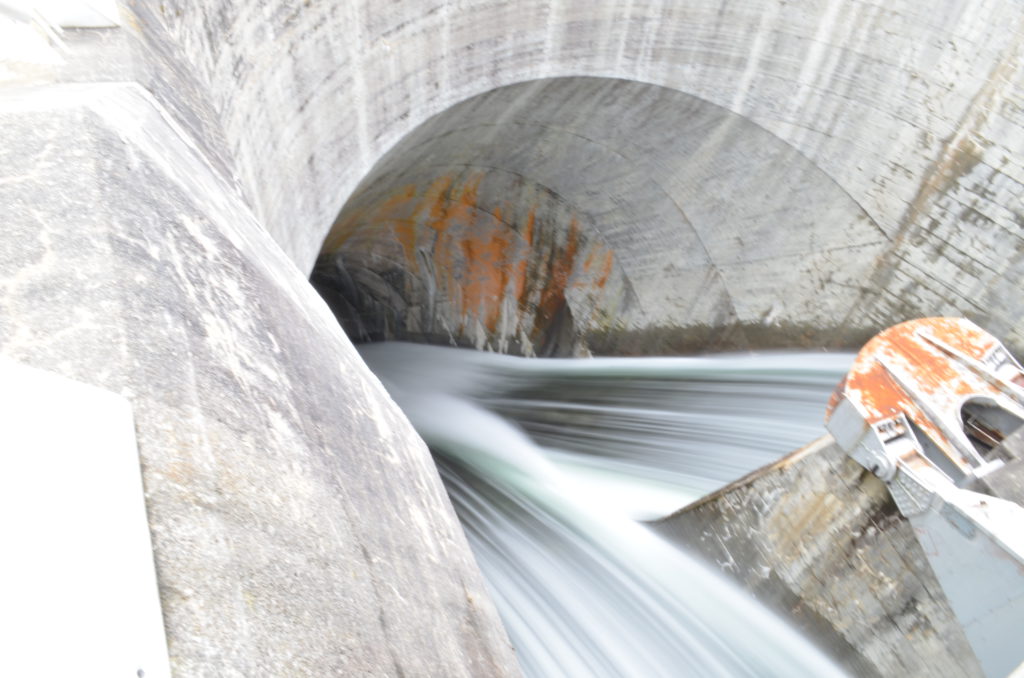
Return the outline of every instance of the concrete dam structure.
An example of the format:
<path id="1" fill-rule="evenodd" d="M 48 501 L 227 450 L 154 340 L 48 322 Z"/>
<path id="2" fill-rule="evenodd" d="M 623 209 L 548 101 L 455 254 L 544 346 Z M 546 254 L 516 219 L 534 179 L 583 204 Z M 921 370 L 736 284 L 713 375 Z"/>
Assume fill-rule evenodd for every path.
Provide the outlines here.
<path id="1" fill-rule="evenodd" d="M 170 667 L 176 675 L 517 675 L 516 660 L 424 445 L 360 359 L 329 308 L 309 283 L 310 274 L 353 339 L 403 338 L 529 355 L 650 354 L 779 347 L 854 348 L 885 326 L 916 316 L 964 315 L 1024 355 L 1021 276 L 1024 271 L 1024 70 L 1021 63 L 1024 14 L 1013 0 L 859 2 L 500 0 L 354 2 L 133 0 L 107 3 L 50 3 L 36 16 L 31 3 L 0 2 L 5 41 L 0 50 L 0 195 L 6 210 L 0 237 L 0 356 L 117 394 L 131 404 Z"/>

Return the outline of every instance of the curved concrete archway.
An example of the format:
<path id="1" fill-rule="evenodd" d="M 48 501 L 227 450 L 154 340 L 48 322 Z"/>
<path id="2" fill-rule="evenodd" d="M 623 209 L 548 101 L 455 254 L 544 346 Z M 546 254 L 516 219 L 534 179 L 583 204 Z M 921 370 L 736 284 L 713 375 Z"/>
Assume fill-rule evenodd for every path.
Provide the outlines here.
<path id="1" fill-rule="evenodd" d="M 742 116 L 676 90 L 616 79 L 558 78 L 504 87 L 459 104 L 427 121 L 384 156 L 346 205 L 327 240 L 314 280 L 354 338 L 449 342 L 502 351 L 567 354 L 583 352 L 656 353 L 794 345 L 854 345 L 872 331 L 855 316 L 862 283 L 890 244 L 884 232 L 832 179 L 791 146 Z"/>
<path id="2" fill-rule="evenodd" d="M 874 328 L 911 315 L 963 313 L 1002 337 L 1016 350 L 1024 345 L 1015 292 L 1024 263 L 1019 228 L 1024 135 L 1016 100 L 1021 87 L 1021 13 L 1012 0 L 952 1 L 940 5 L 904 0 L 883 7 L 871 2 L 793 4 L 777 0 L 732 4 L 711 0 L 683 3 L 570 0 L 511 4 L 492 0 L 294 5 L 286 0 L 260 4 L 180 1 L 134 8 L 141 26 L 166 29 L 167 52 L 182 50 L 199 86 L 212 92 L 208 110 L 225 132 L 220 156 L 238 175 L 261 222 L 301 268 L 308 271 L 339 208 L 382 154 L 435 113 L 494 88 L 539 78 L 582 75 L 621 78 L 673 88 L 742 115 L 792 146 L 834 180 L 896 244 L 862 282 L 863 296 L 854 312 L 859 324 Z"/>

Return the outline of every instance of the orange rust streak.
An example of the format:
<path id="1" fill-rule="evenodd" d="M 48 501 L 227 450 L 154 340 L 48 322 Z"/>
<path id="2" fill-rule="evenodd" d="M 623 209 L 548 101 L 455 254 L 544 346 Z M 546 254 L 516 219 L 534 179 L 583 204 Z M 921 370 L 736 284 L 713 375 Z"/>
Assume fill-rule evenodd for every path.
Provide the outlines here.
<path id="1" fill-rule="evenodd" d="M 417 247 L 417 225 L 415 221 L 411 220 L 392 221 L 392 231 L 396 239 L 402 247 L 404 256 L 411 271 L 415 272 L 419 272 L 419 265 L 416 253 Z"/>
<path id="2" fill-rule="evenodd" d="M 433 222 L 442 221 L 445 217 L 447 209 L 447 201 L 446 197 L 450 190 L 453 183 L 453 178 L 447 175 L 443 175 L 435 180 L 427 190 L 422 203 L 428 210 L 429 221 L 428 225 L 433 226 Z"/>
<path id="3" fill-rule="evenodd" d="M 604 260 L 598 280 L 596 282 L 596 287 L 603 289 L 606 285 L 609 278 L 613 270 L 614 257 L 612 250 L 606 250 Z"/>
<path id="4" fill-rule="evenodd" d="M 532 250 L 536 218 L 536 207 L 531 207 L 528 213 L 522 237 L 525 242 L 525 246 L 516 267 L 516 284 L 515 297 L 519 308 L 524 310 L 527 306 L 528 294 L 529 290 L 528 283 L 534 268 L 531 264 L 536 255 Z"/>
<path id="5" fill-rule="evenodd" d="M 521 307 L 523 295 L 526 284 L 527 263 L 530 253 L 529 241 L 526 232 L 519 234 L 515 251 L 511 252 L 510 256 L 512 260 L 509 264 L 512 286 L 507 292 Z M 527 220 L 526 231 L 532 230 L 533 209 L 531 209 Z"/>
<path id="6" fill-rule="evenodd" d="M 565 292 L 569 284 L 570 278 L 575 266 L 575 262 L 580 243 L 580 229 L 577 219 L 571 219 L 565 246 L 555 253 L 552 260 L 547 283 L 542 290 L 541 297 L 538 307 L 538 318 L 541 322 L 541 327 L 536 329 L 543 329 L 557 314 L 565 305 Z"/>
<path id="7" fill-rule="evenodd" d="M 481 174 L 472 177 L 456 191 L 451 191 L 450 198 L 443 207 L 442 214 L 432 226 L 436 228 L 445 229 L 454 224 L 471 224 L 475 220 L 476 214 L 480 211 L 476 203 L 479 186 L 482 179 Z"/>
<path id="8" fill-rule="evenodd" d="M 492 222 L 487 224 L 477 224 L 465 236 L 461 244 L 466 267 L 466 277 L 463 283 L 464 304 L 470 315 L 478 315 L 486 327 L 492 332 L 496 330 L 501 308 L 500 302 L 507 283 L 507 266 L 511 241 L 509 234 L 500 231 L 501 225 Z"/>
<path id="9" fill-rule="evenodd" d="M 582 272 L 589 276 L 593 267 L 597 253 L 597 247 L 587 249 L 587 254 L 582 263 Z"/>
<path id="10" fill-rule="evenodd" d="M 613 257 L 612 252 L 598 245 L 590 248 L 583 262 L 582 271 L 587 275 L 578 277 L 572 283 L 572 287 L 577 288 L 593 287 L 591 288 L 601 289 L 605 286 L 612 270 Z M 600 257 L 601 262 L 596 273 L 593 269 L 598 268 L 597 261 Z"/>

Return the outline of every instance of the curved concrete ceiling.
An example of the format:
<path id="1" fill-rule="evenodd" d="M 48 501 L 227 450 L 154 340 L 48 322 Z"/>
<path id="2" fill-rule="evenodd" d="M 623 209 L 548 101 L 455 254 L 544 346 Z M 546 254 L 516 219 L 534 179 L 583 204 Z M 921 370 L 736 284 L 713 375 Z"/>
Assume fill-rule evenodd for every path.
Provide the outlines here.
<path id="1" fill-rule="evenodd" d="M 1011 0 L 871 3 L 696 2 L 507 2 L 315 3 L 300 8 L 282 0 L 257 5 L 234 2 L 165 2 L 158 16 L 136 7 L 141 22 L 163 24 L 197 70 L 193 75 L 213 90 L 212 113 L 224 124 L 224 162 L 240 179 L 261 220 L 302 269 L 308 270 L 333 219 L 359 182 L 387 150 L 430 117 L 456 103 L 505 85 L 546 77 L 588 75 L 652 83 L 683 92 L 732 112 L 774 135 L 831 178 L 894 244 L 861 281 L 863 296 L 851 309 L 855 325 L 874 328 L 916 314 L 963 313 L 1019 350 L 1024 344 L 1017 297 L 1024 260 L 1020 203 L 1024 139 L 1020 107 L 1022 14 Z"/>
<path id="2" fill-rule="evenodd" d="M 685 350 L 836 342 L 832 335 L 858 339 L 868 331 L 850 316 L 861 297 L 859 282 L 871 275 L 871 265 L 890 245 L 886 235 L 838 185 L 794 148 L 743 117 L 679 91 L 618 79 L 558 78 L 500 88 L 457 105 L 423 124 L 386 154 L 347 203 L 325 245 L 325 255 L 313 278 L 355 338 L 449 341 L 502 351 L 574 354 L 581 351 L 665 353 Z"/>

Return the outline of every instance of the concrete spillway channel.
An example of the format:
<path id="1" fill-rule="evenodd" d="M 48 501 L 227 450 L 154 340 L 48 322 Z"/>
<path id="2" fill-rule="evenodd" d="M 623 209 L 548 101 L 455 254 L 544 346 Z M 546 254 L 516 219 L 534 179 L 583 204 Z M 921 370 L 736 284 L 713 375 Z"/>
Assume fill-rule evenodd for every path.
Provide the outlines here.
<path id="1" fill-rule="evenodd" d="M 1008 0 L 874 3 L 696 2 L 346 2 L 138 1 L 109 4 L 101 22 L 59 12 L 44 19 L 0 4 L 6 39 L 0 69 L 0 203 L 7 207 L 0 237 L 0 355 L 120 394 L 131 402 L 171 666 L 178 675 L 512 675 L 516 663 L 424 446 L 363 364 L 307 278 L 316 266 L 318 284 L 355 338 L 403 337 L 526 354 L 625 354 L 782 347 L 854 347 L 885 326 L 917 315 L 965 315 L 1024 355 L 1022 314 L 1024 134 L 1019 3 Z"/>

